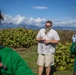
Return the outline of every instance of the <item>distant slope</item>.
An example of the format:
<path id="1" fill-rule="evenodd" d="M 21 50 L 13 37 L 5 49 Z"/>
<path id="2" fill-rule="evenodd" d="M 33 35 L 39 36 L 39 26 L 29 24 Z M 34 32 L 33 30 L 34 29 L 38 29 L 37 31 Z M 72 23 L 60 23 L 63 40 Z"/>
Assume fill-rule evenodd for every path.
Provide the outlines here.
<path id="1" fill-rule="evenodd" d="M 35 30 L 43 28 L 44 27 L 41 27 L 33 25 L 22 25 L 24 24 L 20 25 L 16 25 L 12 23 L 7 24 L 9 23 L 4 23 L 0 25 L 0 29 L 5 29 L 14 28 L 23 27 L 21 28 L 33 29 Z M 52 28 L 56 30 L 76 30 L 76 27 L 65 27 L 53 26 Z"/>

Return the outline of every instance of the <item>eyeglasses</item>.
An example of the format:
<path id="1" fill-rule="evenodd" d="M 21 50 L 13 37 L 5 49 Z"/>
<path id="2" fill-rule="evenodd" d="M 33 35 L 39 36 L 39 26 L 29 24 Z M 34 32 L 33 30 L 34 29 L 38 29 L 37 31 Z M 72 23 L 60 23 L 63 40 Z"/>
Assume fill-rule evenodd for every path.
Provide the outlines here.
<path id="1" fill-rule="evenodd" d="M 52 27 L 50 26 L 44 25 L 47 27 Z"/>

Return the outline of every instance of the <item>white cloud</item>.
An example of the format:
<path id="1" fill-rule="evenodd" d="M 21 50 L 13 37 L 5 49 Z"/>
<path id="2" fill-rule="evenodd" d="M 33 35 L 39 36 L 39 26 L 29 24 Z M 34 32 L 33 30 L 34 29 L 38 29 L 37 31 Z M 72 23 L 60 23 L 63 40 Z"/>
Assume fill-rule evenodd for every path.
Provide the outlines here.
<path id="1" fill-rule="evenodd" d="M 46 20 L 45 18 L 39 18 L 41 17 L 36 18 L 32 18 L 34 17 L 27 18 L 23 16 L 18 15 L 14 17 L 7 15 L 5 15 L 4 22 L 5 23 L 12 23 L 17 25 L 22 24 L 32 25 L 39 26 L 43 26 L 43 22 L 44 24 Z"/>
<path id="2" fill-rule="evenodd" d="M 25 20 L 25 17 L 23 16 L 17 15 L 16 17 L 12 19 L 12 23 L 14 24 L 18 24 L 17 25 L 21 23 Z"/>
<path id="3" fill-rule="evenodd" d="M 54 25 L 68 27 L 66 26 L 70 27 L 68 26 L 73 27 L 71 26 L 75 27 L 76 27 L 76 19 L 71 19 L 69 20 L 60 20 L 54 21 Z"/>
<path id="4" fill-rule="evenodd" d="M 43 6 L 35 6 L 32 8 L 37 9 L 47 9 L 49 7 Z"/>
<path id="5" fill-rule="evenodd" d="M 41 17 L 35 18 L 37 19 L 30 17 L 32 18 L 28 18 L 26 22 L 28 26 L 29 25 L 33 25 L 38 26 L 43 26 L 46 20 L 45 18 L 39 18 Z"/>
<path id="6" fill-rule="evenodd" d="M 32 18 L 34 17 L 27 18 L 24 16 L 16 15 L 18 16 L 13 17 L 9 15 L 6 15 L 5 13 L 4 21 L 2 22 L 7 23 L 12 23 L 17 25 L 21 24 L 28 25 L 40 26 L 44 26 L 46 21 L 48 20 L 46 18 L 42 18 L 38 17 L 39 18 Z M 53 18 L 52 23 L 53 21 L 53 26 L 64 26 L 64 27 L 68 26 L 72 27 L 70 26 L 76 27 L 76 19 L 66 19 L 68 20 L 64 19 L 66 20 L 56 19 L 54 20 Z"/>
<path id="7" fill-rule="evenodd" d="M 13 18 L 12 16 L 5 14 L 4 13 L 5 17 L 4 15 L 4 21 L 2 22 L 7 23 L 11 23 Z"/>

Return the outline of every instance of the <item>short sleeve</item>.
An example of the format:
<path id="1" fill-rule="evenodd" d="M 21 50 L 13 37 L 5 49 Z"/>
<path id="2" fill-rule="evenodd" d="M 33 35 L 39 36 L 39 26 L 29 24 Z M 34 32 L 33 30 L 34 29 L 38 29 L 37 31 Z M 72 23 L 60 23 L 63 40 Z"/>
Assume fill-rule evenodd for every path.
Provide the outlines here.
<path id="1" fill-rule="evenodd" d="M 60 41 L 60 39 L 59 35 L 55 30 L 54 36 L 54 40 L 56 40 Z"/>
<path id="2" fill-rule="evenodd" d="M 41 38 L 41 30 L 40 30 L 37 35 L 36 38 Z"/>

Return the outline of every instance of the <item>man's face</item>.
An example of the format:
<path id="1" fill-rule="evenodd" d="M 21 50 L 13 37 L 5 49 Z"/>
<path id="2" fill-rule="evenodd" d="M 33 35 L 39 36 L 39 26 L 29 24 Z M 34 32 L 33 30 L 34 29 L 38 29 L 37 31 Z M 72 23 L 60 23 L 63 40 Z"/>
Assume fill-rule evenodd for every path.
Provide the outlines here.
<path id="1" fill-rule="evenodd" d="M 53 25 L 49 23 L 48 24 L 47 22 L 45 26 L 47 27 L 51 27 Z"/>
<path id="2" fill-rule="evenodd" d="M 50 30 L 52 25 L 53 24 L 47 23 L 46 22 L 45 28 L 46 30 Z"/>

